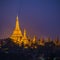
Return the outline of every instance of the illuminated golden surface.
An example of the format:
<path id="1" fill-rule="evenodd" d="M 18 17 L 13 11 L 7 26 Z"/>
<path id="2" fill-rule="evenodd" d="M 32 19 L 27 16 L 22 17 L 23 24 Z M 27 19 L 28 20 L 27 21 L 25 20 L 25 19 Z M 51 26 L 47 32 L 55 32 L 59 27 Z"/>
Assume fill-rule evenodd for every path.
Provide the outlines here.
<path id="1" fill-rule="evenodd" d="M 32 41 L 33 44 L 37 43 L 36 42 L 36 37 L 35 35 Z"/>
<path id="2" fill-rule="evenodd" d="M 44 46 L 45 42 L 44 44 L 44 38 L 41 37 L 38 42 L 38 44 Z"/>
<path id="3" fill-rule="evenodd" d="M 16 18 L 16 25 L 14 30 L 11 36 L 9 37 L 14 40 L 12 41 L 16 43 L 16 44 L 20 44 L 20 41 L 22 37 L 22 33 L 20 27 L 19 26 L 18 15 Z"/>

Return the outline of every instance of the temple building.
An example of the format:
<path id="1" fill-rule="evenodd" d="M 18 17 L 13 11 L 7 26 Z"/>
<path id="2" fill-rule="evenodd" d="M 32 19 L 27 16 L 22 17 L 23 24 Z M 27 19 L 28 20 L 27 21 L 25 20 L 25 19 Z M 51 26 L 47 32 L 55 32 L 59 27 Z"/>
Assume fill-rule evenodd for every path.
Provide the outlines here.
<path id="1" fill-rule="evenodd" d="M 42 38 L 41 36 L 38 42 L 39 45 L 44 46 L 45 44 L 43 36 Z"/>
<path id="2" fill-rule="evenodd" d="M 13 41 L 15 43 L 21 46 L 22 43 L 26 44 L 24 45 L 28 44 L 28 39 L 26 35 L 26 30 L 24 28 L 24 35 L 22 35 L 21 29 L 19 25 L 18 16 L 16 18 L 16 25 L 14 30 L 10 37 Z"/>
<path id="3" fill-rule="evenodd" d="M 58 36 L 57 36 L 54 41 L 53 41 L 56 46 L 60 46 L 60 41 Z"/>
<path id="4" fill-rule="evenodd" d="M 26 29 L 24 29 L 24 34 L 21 40 L 24 44 L 25 48 L 26 47 L 30 44 L 29 43 L 26 33 Z"/>

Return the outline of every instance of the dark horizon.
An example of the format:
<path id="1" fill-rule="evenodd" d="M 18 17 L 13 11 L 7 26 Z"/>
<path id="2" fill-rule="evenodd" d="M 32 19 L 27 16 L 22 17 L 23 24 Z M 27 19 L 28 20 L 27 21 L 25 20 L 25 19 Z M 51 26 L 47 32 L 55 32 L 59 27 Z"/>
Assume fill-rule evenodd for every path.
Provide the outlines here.
<path id="1" fill-rule="evenodd" d="M 2 0 L 4 1 L 0 0 L 0 39 L 9 37 L 13 31 L 15 26 L 16 18 L 17 14 L 18 14 L 20 26 L 23 33 L 23 31 L 25 27 L 27 31 L 27 35 L 33 38 L 35 34 L 37 37 L 38 38 L 40 38 L 40 36 L 46 37 L 50 36 L 52 38 L 56 38 L 56 36 L 59 36 L 60 39 L 60 1 L 58 0 L 48 0 L 50 1 L 46 0 Z"/>

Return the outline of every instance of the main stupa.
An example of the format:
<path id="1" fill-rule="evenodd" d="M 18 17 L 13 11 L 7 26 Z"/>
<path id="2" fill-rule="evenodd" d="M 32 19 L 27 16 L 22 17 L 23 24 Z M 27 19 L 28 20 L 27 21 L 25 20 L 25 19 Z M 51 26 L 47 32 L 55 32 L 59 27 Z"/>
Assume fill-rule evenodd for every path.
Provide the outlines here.
<path id="1" fill-rule="evenodd" d="M 18 43 L 18 41 L 19 43 L 22 38 L 22 33 L 19 25 L 18 16 L 16 18 L 16 25 L 14 30 L 10 37 L 10 38 L 14 40 L 14 42 Z"/>

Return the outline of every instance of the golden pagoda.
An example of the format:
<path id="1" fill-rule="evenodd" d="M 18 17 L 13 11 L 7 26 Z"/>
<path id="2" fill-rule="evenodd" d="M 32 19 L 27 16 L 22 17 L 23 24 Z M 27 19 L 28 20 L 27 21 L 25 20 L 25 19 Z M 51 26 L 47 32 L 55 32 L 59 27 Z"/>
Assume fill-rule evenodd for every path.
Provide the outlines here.
<path id="1" fill-rule="evenodd" d="M 45 39 L 46 41 L 44 42 L 51 42 L 51 40 L 49 36 Z"/>
<path id="2" fill-rule="evenodd" d="M 24 47 L 26 45 L 28 45 L 28 39 L 26 33 L 26 29 L 24 29 L 24 34 L 21 41 L 24 43 Z"/>
<path id="3" fill-rule="evenodd" d="M 36 42 L 36 37 L 35 35 L 32 41 L 33 44 L 37 43 Z"/>
<path id="4" fill-rule="evenodd" d="M 54 41 L 53 41 L 56 46 L 60 46 L 60 41 L 58 35 Z"/>
<path id="5" fill-rule="evenodd" d="M 17 44 L 20 44 L 20 42 L 22 38 L 22 33 L 19 25 L 18 16 L 16 18 L 16 23 L 15 28 L 11 36 L 10 37 L 13 41 L 14 42 Z"/>
<path id="6" fill-rule="evenodd" d="M 44 43 L 44 38 L 42 36 L 38 42 L 39 45 L 44 46 L 45 42 Z"/>
<path id="7" fill-rule="evenodd" d="M 32 45 L 33 44 L 32 48 L 37 48 L 36 42 L 37 43 L 36 37 L 35 35 L 32 41 Z"/>

